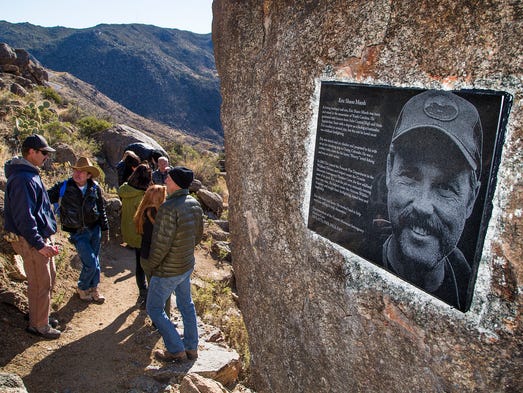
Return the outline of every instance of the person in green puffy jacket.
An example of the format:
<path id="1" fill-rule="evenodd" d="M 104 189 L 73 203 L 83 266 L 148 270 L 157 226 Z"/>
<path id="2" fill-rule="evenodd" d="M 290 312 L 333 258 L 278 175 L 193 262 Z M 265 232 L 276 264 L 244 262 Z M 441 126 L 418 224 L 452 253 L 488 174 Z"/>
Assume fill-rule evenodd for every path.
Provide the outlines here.
<path id="1" fill-rule="evenodd" d="M 151 243 L 155 245 L 150 251 L 147 270 L 151 272 L 151 277 L 146 307 L 148 314 L 162 336 L 166 350 L 159 349 L 153 352 L 156 358 L 165 361 L 176 361 L 195 360 L 198 356 L 198 336 L 196 312 L 191 294 L 191 288 L 190 277 L 195 265 L 195 258 L 194 253 L 195 247 L 201 240 L 203 233 L 203 213 L 199 202 L 189 194 L 189 187 L 193 180 L 194 176 L 192 171 L 185 167 L 178 166 L 170 170 L 166 182 L 168 196 L 166 200 L 160 207 L 156 216 Z M 165 304 L 171 293 L 175 291 L 177 307 L 182 316 L 184 328 L 183 340 L 164 311 Z"/>
<path id="2" fill-rule="evenodd" d="M 133 220 L 136 211 L 144 195 L 146 190 L 152 183 L 152 172 L 148 165 L 141 163 L 134 171 L 127 181 L 122 184 L 118 189 L 118 194 L 122 202 L 121 225 L 121 230 L 123 241 L 129 247 L 134 249 L 136 261 L 135 266 L 135 275 L 137 286 L 139 291 L 138 304 L 145 305 L 147 294 L 147 288 L 146 277 L 140 263 L 141 236 L 136 230 Z"/>

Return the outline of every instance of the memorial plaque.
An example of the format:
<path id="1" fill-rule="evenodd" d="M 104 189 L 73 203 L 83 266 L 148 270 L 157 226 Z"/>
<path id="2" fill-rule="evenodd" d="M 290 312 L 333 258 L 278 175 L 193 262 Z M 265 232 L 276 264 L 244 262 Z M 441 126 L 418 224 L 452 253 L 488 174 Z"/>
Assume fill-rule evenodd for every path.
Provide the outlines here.
<path id="1" fill-rule="evenodd" d="M 464 312 L 468 310 L 471 302 L 485 235 L 492 208 L 491 204 L 512 97 L 504 92 L 472 90 L 450 91 L 384 87 L 324 81 L 321 86 L 308 224 L 308 228 Z"/>

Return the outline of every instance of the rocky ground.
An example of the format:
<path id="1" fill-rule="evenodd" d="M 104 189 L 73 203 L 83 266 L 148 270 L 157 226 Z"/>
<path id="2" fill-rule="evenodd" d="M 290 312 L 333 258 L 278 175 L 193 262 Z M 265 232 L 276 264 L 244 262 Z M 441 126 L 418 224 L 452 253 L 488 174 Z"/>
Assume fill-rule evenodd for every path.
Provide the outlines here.
<path id="1" fill-rule="evenodd" d="M 74 292 L 77 270 L 71 269 L 59 270 L 57 289 L 64 297 L 59 308 L 52 314 L 60 320 L 63 333 L 60 339 L 51 341 L 43 340 L 25 332 L 26 323 L 23 311 L 23 295 L 11 292 L 0 297 L 0 328 L 2 332 L 0 336 L 0 372 L 18 374 L 29 392 L 176 392 L 180 389 L 177 384 L 185 374 L 193 372 L 223 382 L 236 391 L 245 391 L 243 387 L 231 381 L 238 376 L 239 363 L 237 353 L 227 348 L 220 338 L 220 332 L 215 328 L 200 324 L 200 356 L 197 362 L 185 364 L 178 368 L 160 363 L 151 356 L 153 348 L 163 348 L 163 343 L 159 334 L 153 327 L 145 311 L 137 305 L 137 290 L 134 277 L 134 252 L 115 243 L 104 245 L 102 256 L 103 272 L 101 290 L 108 300 L 102 305 L 82 302 Z M 216 278 L 230 274 L 230 266 L 223 264 L 218 267 L 204 249 L 198 249 L 194 279 Z M 71 265 L 77 269 L 80 263 L 77 257 L 71 260 Z M 172 317 L 177 320 L 178 314 L 174 308 Z M 23 290 L 23 283 L 18 286 Z"/>

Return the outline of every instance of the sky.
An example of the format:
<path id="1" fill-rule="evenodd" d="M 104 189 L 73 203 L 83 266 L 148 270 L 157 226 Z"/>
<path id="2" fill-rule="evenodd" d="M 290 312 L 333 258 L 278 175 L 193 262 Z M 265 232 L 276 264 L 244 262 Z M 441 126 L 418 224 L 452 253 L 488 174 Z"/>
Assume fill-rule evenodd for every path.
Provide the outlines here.
<path id="1" fill-rule="evenodd" d="M 166 28 L 175 28 L 201 34 L 211 33 L 212 13 L 212 0 L 13 0 L 0 0 L 0 19 L 13 23 L 28 22 L 32 24 L 47 27 L 60 26 L 74 28 L 85 28 L 95 26 L 100 23 L 115 24 L 124 24 L 137 23 L 148 24 Z"/>

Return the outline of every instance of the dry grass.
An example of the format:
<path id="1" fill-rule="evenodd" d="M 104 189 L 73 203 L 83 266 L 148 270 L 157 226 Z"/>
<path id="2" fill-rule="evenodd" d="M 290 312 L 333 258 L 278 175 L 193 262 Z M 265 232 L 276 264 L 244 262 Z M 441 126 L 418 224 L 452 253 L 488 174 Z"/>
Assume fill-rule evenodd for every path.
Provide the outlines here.
<path id="1" fill-rule="evenodd" d="M 197 312 L 204 322 L 219 328 L 224 332 L 227 343 L 239 353 L 242 363 L 242 372 L 247 375 L 249 371 L 250 357 L 250 353 L 248 343 L 248 334 L 241 314 L 234 300 L 234 296 L 231 289 L 227 284 L 220 282 L 206 282 L 204 287 L 194 287 L 194 294 L 193 298 Z"/>

